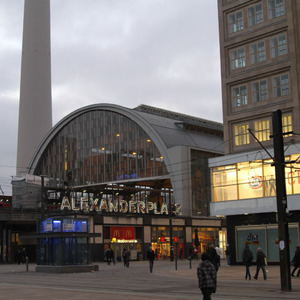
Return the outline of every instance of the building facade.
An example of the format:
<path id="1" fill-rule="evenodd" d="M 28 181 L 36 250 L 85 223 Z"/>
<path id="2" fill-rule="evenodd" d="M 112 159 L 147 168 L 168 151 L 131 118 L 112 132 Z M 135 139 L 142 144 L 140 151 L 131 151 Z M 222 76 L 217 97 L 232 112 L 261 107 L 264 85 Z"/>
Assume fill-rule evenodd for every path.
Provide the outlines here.
<path id="1" fill-rule="evenodd" d="M 121 257 L 123 248 L 129 248 L 131 252 L 131 259 L 142 259 L 147 249 L 151 244 L 159 259 L 169 258 L 175 255 L 185 257 L 189 255 L 190 248 L 198 246 L 203 252 L 207 245 L 219 245 L 225 248 L 225 231 L 221 218 L 211 217 L 209 209 L 210 197 L 210 188 L 208 162 L 208 158 L 223 155 L 223 129 L 222 124 L 144 105 L 132 109 L 110 104 L 95 104 L 75 111 L 59 122 L 44 139 L 31 162 L 26 177 L 16 177 L 13 181 L 13 209 L 30 209 L 39 208 L 43 219 L 49 218 L 58 224 L 62 217 L 69 215 L 88 219 L 90 240 L 90 249 L 93 261 L 103 260 L 105 251 L 109 247 L 113 249 L 116 257 Z M 22 190 L 30 188 L 31 200 L 26 202 Z M 32 186 L 36 177 L 39 188 L 34 190 Z M 77 243 L 72 239 L 68 239 L 69 247 Z M 49 228 L 55 228 L 55 224 L 47 224 Z M 55 247 L 55 239 L 50 244 Z"/>
<path id="2" fill-rule="evenodd" d="M 232 262 L 241 262 L 241 254 L 245 244 L 249 244 L 255 252 L 258 245 L 262 246 L 272 261 L 279 261 L 278 241 L 276 211 L 276 193 L 272 127 L 272 112 L 280 110 L 282 114 L 282 129 L 284 136 L 286 167 L 285 171 L 288 200 L 288 209 L 294 213 L 290 221 L 291 252 L 295 251 L 295 247 L 299 242 L 299 214 L 300 206 L 297 200 L 299 196 L 299 174 L 297 165 L 299 154 L 299 68 L 299 29 L 300 1 L 284 0 L 250 1 L 244 0 L 218 0 L 222 89 L 225 157 L 210 159 L 212 182 L 212 195 L 211 214 L 227 216 L 228 228 L 228 243 L 233 246 Z"/>

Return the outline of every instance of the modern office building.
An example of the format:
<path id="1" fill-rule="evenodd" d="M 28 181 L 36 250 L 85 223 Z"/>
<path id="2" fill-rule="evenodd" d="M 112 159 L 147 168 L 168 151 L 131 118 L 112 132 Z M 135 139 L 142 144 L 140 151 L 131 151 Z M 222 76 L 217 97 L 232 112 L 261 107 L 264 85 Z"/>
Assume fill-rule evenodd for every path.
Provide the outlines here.
<path id="1" fill-rule="evenodd" d="M 39 207 L 42 218 L 50 220 L 44 223 L 43 232 L 48 228 L 54 234 L 63 217 L 71 217 L 75 221 L 64 225 L 68 233 L 77 218 L 85 218 L 88 224 L 90 250 L 94 261 L 102 260 L 106 249 L 110 247 L 114 250 L 116 257 L 120 257 L 124 247 L 129 248 L 133 259 L 142 259 L 150 244 L 156 252 L 159 259 L 169 258 L 172 254 L 172 247 L 184 257 L 189 255 L 190 248 L 196 244 L 203 252 L 207 245 L 219 244 L 222 250 L 225 246 L 225 229 L 220 218 L 211 218 L 209 210 L 210 190 L 208 158 L 223 155 L 223 129 L 222 124 L 145 105 L 132 109 L 110 104 L 95 104 L 75 111 L 56 124 L 40 145 L 29 166 L 29 173 L 24 177 L 16 177 L 13 181 L 13 209 L 35 209 Z M 38 263 L 49 262 L 48 254 L 57 252 L 59 236 L 47 237 L 38 242 L 46 247 L 38 257 Z M 80 240 L 76 237 L 63 240 L 67 249 L 77 249 Z M 29 201 L 28 196 L 24 196 L 24 189 L 30 193 Z"/>
<path id="2" fill-rule="evenodd" d="M 218 0 L 221 66 L 225 156 L 211 159 L 210 163 L 212 180 L 212 196 L 211 211 L 212 215 L 223 215 L 227 217 L 228 230 L 227 234 L 228 242 L 232 247 L 232 261 L 241 262 L 244 245 L 248 243 L 254 252 L 259 244 L 267 254 L 270 261 L 279 261 L 277 225 L 277 212 L 273 144 L 272 112 L 280 110 L 282 114 L 282 128 L 284 136 L 286 166 L 285 171 L 288 200 L 288 209 L 294 213 L 290 221 L 290 248 L 293 252 L 299 241 L 300 179 L 298 167 L 300 152 L 299 135 L 300 131 L 299 88 L 299 45 L 300 29 L 299 25 L 300 7 L 300 0 L 268 0 L 264 1 L 234 0 Z"/>

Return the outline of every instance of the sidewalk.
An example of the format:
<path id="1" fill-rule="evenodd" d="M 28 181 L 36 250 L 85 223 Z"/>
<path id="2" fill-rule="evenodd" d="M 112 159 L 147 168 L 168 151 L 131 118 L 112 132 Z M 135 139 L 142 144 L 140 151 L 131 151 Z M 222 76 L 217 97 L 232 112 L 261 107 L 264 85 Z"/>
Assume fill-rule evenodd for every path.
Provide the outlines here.
<path id="1" fill-rule="evenodd" d="M 48 300 L 69 299 L 77 300 L 86 299 L 108 299 L 112 300 L 119 299 L 137 300 L 170 299 L 202 299 L 197 280 L 196 271 L 199 261 L 193 261 L 191 270 L 188 260 L 178 261 L 177 270 L 175 268 L 175 262 L 165 261 L 155 261 L 153 273 L 149 273 L 149 265 L 147 261 L 131 262 L 129 268 L 125 268 L 122 263 L 108 265 L 104 263 L 99 263 L 99 272 L 63 274 L 35 273 L 35 265 L 30 264 L 28 272 L 26 272 L 26 265 L 0 265 L 0 299 L 11 299 L 15 300 L 24 299 L 40 299 L 44 298 Z M 212 300 L 225 299 L 269 300 L 300 299 L 300 278 L 292 277 L 292 292 L 281 292 L 280 271 L 280 266 L 267 266 L 267 273 L 268 277 L 265 281 L 260 273 L 258 280 L 245 280 L 245 266 L 233 266 L 227 267 L 223 261 L 218 274 L 218 285 L 217 292 L 212 296 Z M 250 270 L 252 275 L 256 272 L 253 265 Z"/>

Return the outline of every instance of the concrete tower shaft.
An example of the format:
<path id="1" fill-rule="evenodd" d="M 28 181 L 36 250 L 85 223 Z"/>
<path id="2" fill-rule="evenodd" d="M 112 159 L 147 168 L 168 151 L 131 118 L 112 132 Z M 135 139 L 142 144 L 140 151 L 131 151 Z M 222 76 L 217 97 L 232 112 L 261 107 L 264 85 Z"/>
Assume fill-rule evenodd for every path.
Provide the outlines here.
<path id="1" fill-rule="evenodd" d="M 18 135 L 17 158 L 17 174 L 28 172 L 27 168 L 37 148 L 47 133 L 52 127 L 52 108 L 51 85 L 51 51 L 50 32 L 50 0 L 25 0 L 24 11 L 23 37 L 21 75 L 19 114 Z"/>

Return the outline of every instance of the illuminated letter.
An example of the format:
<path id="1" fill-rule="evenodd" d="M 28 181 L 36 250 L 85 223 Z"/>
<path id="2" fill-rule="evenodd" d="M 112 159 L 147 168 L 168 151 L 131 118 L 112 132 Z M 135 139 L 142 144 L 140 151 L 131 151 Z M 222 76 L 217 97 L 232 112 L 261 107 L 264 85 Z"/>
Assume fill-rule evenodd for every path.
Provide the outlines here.
<path id="1" fill-rule="evenodd" d="M 159 213 L 164 214 L 164 212 L 167 216 L 168 214 L 168 208 L 166 203 L 162 203 L 161 210 L 161 212 Z"/>
<path id="2" fill-rule="evenodd" d="M 65 198 L 64 196 L 61 204 L 61 208 L 59 209 L 64 210 L 64 208 L 67 208 L 67 210 L 71 210 L 71 207 L 68 197 L 65 196 Z"/>
<path id="3" fill-rule="evenodd" d="M 115 205 L 111 199 L 109 202 L 109 211 L 112 212 L 118 212 L 118 203 L 117 200 Z"/>
<path id="4" fill-rule="evenodd" d="M 81 208 L 77 207 L 76 206 L 75 200 L 76 202 L 75 198 L 72 197 L 72 210 L 76 211 L 80 211 L 78 210 Z"/>
<path id="5" fill-rule="evenodd" d="M 120 203 L 120 212 L 125 213 L 128 211 L 128 204 L 125 200 L 121 200 Z"/>
<path id="6" fill-rule="evenodd" d="M 97 197 L 95 200 L 92 198 L 90 198 L 91 205 L 90 207 L 90 211 L 93 211 L 95 208 L 96 213 L 98 211 L 98 207 L 97 205 L 99 200 Z"/>
<path id="7" fill-rule="evenodd" d="M 183 215 L 182 214 L 181 210 L 180 212 L 181 208 L 181 204 L 175 204 L 175 214 L 179 216 L 179 215 Z"/>
<path id="8" fill-rule="evenodd" d="M 145 202 L 143 201 L 138 201 L 137 211 L 138 213 L 142 213 L 145 214 Z"/>
<path id="9" fill-rule="evenodd" d="M 136 206 L 137 202 L 132 200 L 130 201 L 129 202 L 129 212 L 132 213 L 136 213 Z"/>
<path id="10" fill-rule="evenodd" d="M 157 203 L 154 203 L 154 214 L 159 214 L 162 212 L 158 211 L 157 210 Z"/>
<path id="11" fill-rule="evenodd" d="M 108 207 L 107 203 L 105 199 L 101 199 L 100 208 L 101 211 L 105 210 L 108 211 Z"/>
<path id="12" fill-rule="evenodd" d="M 88 199 L 83 197 L 81 197 L 80 205 L 80 209 L 84 211 L 88 211 Z"/>
<path id="13" fill-rule="evenodd" d="M 150 210 L 153 210 L 154 206 L 153 207 L 153 202 L 147 202 L 147 206 L 146 210 L 148 214 Z"/>

